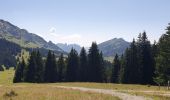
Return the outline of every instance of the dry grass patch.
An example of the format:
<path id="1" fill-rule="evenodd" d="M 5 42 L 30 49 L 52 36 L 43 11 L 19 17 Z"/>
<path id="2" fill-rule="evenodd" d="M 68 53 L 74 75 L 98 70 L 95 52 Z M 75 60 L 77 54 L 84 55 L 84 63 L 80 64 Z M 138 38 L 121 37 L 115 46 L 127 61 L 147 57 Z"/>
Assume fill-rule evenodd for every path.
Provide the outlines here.
<path id="1" fill-rule="evenodd" d="M 4 86 L 0 88 L 0 100 L 33 100 L 119 100 L 119 98 L 109 95 L 95 93 L 87 92 L 83 92 L 76 90 L 60 89 L 61 88 L 52 87 L 51 85 L 41 84 L 17 84 L 12 86 Z M 11 90 L 15 92 L 13 93 L 18 95 L 13 96 L 9 95 Z"/>

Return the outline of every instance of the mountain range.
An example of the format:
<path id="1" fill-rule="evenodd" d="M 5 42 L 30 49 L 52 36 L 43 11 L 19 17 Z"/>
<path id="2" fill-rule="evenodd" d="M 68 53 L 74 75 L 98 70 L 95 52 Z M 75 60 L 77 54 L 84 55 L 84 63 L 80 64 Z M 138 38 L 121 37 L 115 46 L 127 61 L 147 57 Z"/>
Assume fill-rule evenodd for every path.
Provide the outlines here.
<path id="1" fill-rule="evenodd" d="M 41 37 L 35 34 L 31 33 L 24 29 L 20 29 L 20 28 L 6 21 L 2 20 L 0 20 L 0 38 L 2 38 L 9 41 L 17 44 L 21 46 L 21 47 L 28 48 L 30 50 L 32 48 L 40 48 L 44 50 L 41 50 L 47 53 L 48 50 L 52 50 L 59 54 L 61 53 L 65 53 L 66 54 L 70 52 L 71 48 L 73 48 L 77 50 L 78 52 L 79 53 L 81 49 L 81 46 L 77 44 L 68 44 L 58 43 L 56 44 L 51 41 L 48 42 L 46 41 Z M 107 57 L 111 57 L 115 56 L 116 52 L 119 56 L 120 55 L 124 52 L 127 47 L 129 47 L 130 43 L 121 38 L 115 38 L 98 44 L 99 50 L 102 51 L 104 56 Z"/>
<path id="2" fill-rule="evenodd" d="M 128 48 L 130 44 L 130 43 L 126 41 L 122 38 L 115 38 L 101 43 L 99 44 L 98 45 L 99 50 L 102 51 L 104 57 L 113 57 L 117 54 L 119 55 L 123 54 L 127 47 Z M 66 52 L 70 52 L 70 51 L 73 47 L 79 54 L 81 50 L 81 46 L 77 44 L 68 44 L 58 43 L 57 46 L 64 50 Z M 86 49 L 87 52 L 89 48 L 89 47 L 85 47 Z"/>

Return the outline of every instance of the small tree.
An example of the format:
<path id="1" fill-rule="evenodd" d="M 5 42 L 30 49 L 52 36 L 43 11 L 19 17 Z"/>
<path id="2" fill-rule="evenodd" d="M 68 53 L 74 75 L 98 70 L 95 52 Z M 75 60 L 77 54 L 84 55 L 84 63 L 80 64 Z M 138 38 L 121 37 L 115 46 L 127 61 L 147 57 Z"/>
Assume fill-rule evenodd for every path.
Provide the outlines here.
<path id="1" fill-rule="evenodd" d="M 162 75 L 161 75 L 158 77 L 154 78 L 154 82 L 159 86 L 159 91 L 160 89 L 161 84 L 165 83 L 164 82 L 164 78 L 163 80 Z"/>
<path id="2" fill-rule="evenodd" d="M 15 75 L 13 81 L 14 83 L 23 82 L 24 81 L 23 77 L 24 79 L 24 69 L 26 65 L 24 59 L 22 57 L 22 62 L 19 62 L 15 71 Z"/>
<path id="3" fill-rule="evenodd" d="M 0 65 L 0 71 L 4 71 L 4 67 L 3 69 L 2 65 Z"/>

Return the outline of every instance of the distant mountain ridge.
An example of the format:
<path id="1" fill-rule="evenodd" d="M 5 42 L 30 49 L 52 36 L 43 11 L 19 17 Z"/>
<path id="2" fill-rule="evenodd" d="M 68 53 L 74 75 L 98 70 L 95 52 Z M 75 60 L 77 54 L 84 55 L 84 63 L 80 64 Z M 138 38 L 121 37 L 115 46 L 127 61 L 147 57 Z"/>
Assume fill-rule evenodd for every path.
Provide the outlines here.
<path id="1" fill-rule="evenodd" d="M 104 57 L 112 57 L 112 59 L 115 55 L 116 54 L 120 55 L 124 53 L 127 47 L 128 48 L 130 44 L 130 43 L 126 41 L 122 38 L 113 38 L 113 39 L 103 42 L 99 44 L 98 45 L 99 50 L 102 51 Z M 72 48 L 74 48 L 79 54 L 81 50 L 81 46 L 77 44 L 70 44 L 64 43 L 66 44 L 61 43 L 57 43 L 59 44 L 55 44 L 66 52 L 69 53 Z M 89 47 L 86 47 L 86 51 L 88 52 Z"/>
<path id="2" fill-rule="evenodd" d="M 98 45 L 100 51 L 102 51 L 103 55 L 106 57 L 112 57 L 110 56 L 114 57 L 116 54 L 117 53 L 119 55 L 123 54 L 125 52 L 126 48 L 128 48 L 130 44 L 130 43 L 126 41 L 122 38 L 115 38 L 101 43 L 99 44 Z"/>
<path id="3" fill-rule="evenodd" d="M 69 53 L 72 47 L 78 51 L 80 54 L 81 46 L 77 44 L 66 44 L 61 43 L 55 44 L 54 43 L 50 41 L 48 42 L 46 41 L 41 37 L 35 34 L 31 33 L 24 29 L 20 29 L 20 28 L 6 21 L 2 20 L 0 20 L 0 38 L 2 38 L 17 44 L 21 46 L 21 47 L 32 48 L 41 48 L 49 50 L 52 50 L 59 53 Z M 115 56 L 116 52 L 119 55 L 123 54 L 123 53 L 128 46 L 129 48 L 130 43 L 121 38 L 116 38 L 109 40 L 102 43 L 98 44 L 99 50 L 102 51 L 104 56 L 107 57 L 111 57 Z"/>
<path id="4" fill-rule="evenodd" d="M 60 53 L 64 52 L 63 50 L 53 43 L 51 41 L 47 42 L 41 37 L 35 34 L 31 33 L 30 33 L 26 30 L 25 29 L 21 29 L 18 27 L 6 21 L 2 20 L 0 20 L 0 38 L 3 38 L 7 40 L 15 43 L 21 46 L 21 47 L 32 48 L 40 48 L 49 49 L 55 51 L 62 52 Z"/>
<path id="5" fill-rule="evenodd" d="M 55 44 L 62 49 L 64 50 L 64 51 L 69 53 L 73 47 L 78 53 L 80 53 L 81 49 L 81 46 L 77 44 L 70 44 L 64 43 L 66 44 L 60 43 Z"/>

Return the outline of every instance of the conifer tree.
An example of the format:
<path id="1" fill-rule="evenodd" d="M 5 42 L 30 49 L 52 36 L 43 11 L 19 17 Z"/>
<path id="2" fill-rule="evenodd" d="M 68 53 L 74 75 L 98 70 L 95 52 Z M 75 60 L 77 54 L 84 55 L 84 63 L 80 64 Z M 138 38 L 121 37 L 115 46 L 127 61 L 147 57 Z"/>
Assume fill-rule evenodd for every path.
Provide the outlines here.
<path id="1" fill-rule="evenodd" d="M 37 68 L 36 59 L 36 55 L 37 57 L 36 52 L 37 51 L 33 51 L 30 56 L 30 57 L 28 61 L 28 65 L 25 70 L 25 74 L 24 77 L 25 75 L 24 81 L 27 82 L 35 82 L 36 68 Z"/>
<path id="2" fill-rule="evenodd" d="M 163 34 L 159 40 L 158 44 L 158 48 L 159 50 L 158 54 L 156 58 L 156 75 L 155 82 L 159 84 L 166 83 L 169 81 L 170 81 L 170 23 L 169 25 L 166 30 L 167 30 L 165 34 Z"/>
<path id="3" fill-rule="evenodd" d="M 141 82 L 141 76 L 139 75 L 141 75 L 140 71 L 139 62 L 139 57 L 138 59 L 139 56 L 138 55 L 136 43 L 134 39 L 133 40 L 133 41 L 130 46 L 129 53 L 129 59 L 127 61 L 128 63 L 126 64 L 130 64 L 127 66 L 129 66 L 128 70 L 127 74 L 128 73 L 127 79 L 129 84 L 130 83 L 136 84 Z"/>
<path id="4" fill-rule="evenodd" d="M 57 65 L 58 63 L 58 81 L 60 82 L 64 81 L 64 74 L 65 64 L 63 54 L 60 55 Z"/>
<path id="5" fill-rule="evenodd" d="M 67 65 L 66 77 L 66 81 L 73 82 L 77 81 L 78 80 L 78 76 L 79 62 L 78 54 L 76 50 L 72 48 L 68 56 Z"/>
<path id="6" fill-rule="evenodd" d="M 102 82 L 106 81 L 104 80 L 106 76 L 105 72 L 106 70 L 104 63 L 103 55 L 102 50 L 99 55 L 100 56 L 100 60 L 99 71 L 101 79 L 101 83 Z"/>
<path id="7" fill-rule="evenodd" d="M 155 78 L 156 77 L 156 74 L 155 71 L 156 71 L 156 59 L 158 55 L 158 46 L 155 40 L 154 43 L 151 48 L 152 50 L 151 50 L 152 51 L 152 56 L 153 56 L 153 68 L 154 68 L 153 78 Z M 153 79 L 154 80 L 154 79 Z"/>
<path id="8" fill-rule="evenodd" d="M 120 60 L 120 68 L 119 79 L 119 83 L 123 83 L 124 81 L 123 80 L 124 76 L 125 64 L 125 59 L 124 54 L 122 54 Z"/>
<path id="9" fill-rule="evenodd" d="M 128 81 L 129 71 L 130 65 L 129 67 L 129 62 L 128 62 L 130 59 L 129 60 L 130 56 L 130 52 L 129 48 L 127 48 L 122 59 L 121 68 L 120 72 L 121 71 L 120 77 L 121 79 L 120 78 L 121 83 L 130 83 Z"/>
<path id="10" fill-rule="evenodd" d="M 80 66 L 79 71 L 80 81 L 85 81 L 83 82 L 87 81 L 87 77 L 88 73 L 87 68 L 87 62 L 88 64 L 87 60 L 87 56 L 85 48 L 84 47 L 81 49 L 80 56 Z"/>
<path id="11" fill-rule="evenodd" d="M 118 83 L 119 81 L 119 77 L 120 67 L 120 63 L 118 55 L 116 54 L 114 58 L 113 66 L 112 77 L 112 82 L 114 83 Z"/>
<path id="12" fill-rule="evenodd" d="M 89 71 L 88 77 L 88 81 L 93 82 L 103 82 L 103 74 L 104 74 L 102 70 L 103 70 L 101 65 L 102 65 L 101 59 L 101 55 L 100 54 L 96 43 L 94 42 L 93 41 L 92 45 L 89 50 L 88 59 L 88 73 Z"/>
<path id="13" fill-rule="evenodd" d="M 37 64 L 35 71 L 36 72 L 35 77 L 35 82 L 39 82 L 37 83 L 43 82 L 44 72 L 44 67 L 42 58 L 40 53 L 39 50 L 38 50 L 36 54 L 36 66 Z"/>
<path id="14" fill-rule="evenodd" d="M 52 52 L 49 50 L 45 65 L 44 79 L 44 82 L 56 82 L 57 80 L 57 70 L 56 61 L 54 53 L 50 53 Z"/>
<path id="15" fill-rule="evenodd" d="M 14 77 L 13 82 L 14 83 L 23 82 L 24 80 L 24 69 L 26 66 L 24 59 L 22 57 L 22 61 L 20 62 L 18 62 L 17 68 L 16 68 Z"/>
<path id="16" fill-rule="evenodd" d="M 140 74 L 142 78 L 141 81 L 142 84 L 153 84 L 154 66 L 154 59 L 152 55 L 152 51 L 150 42 L 147 38 L 146 32 L 142 32 L 144 33 L 140 36 L 139 37 L 137 45 L 138 47 L 138 53 L 139 61 L 140 73 L 142 74 Z"/>

